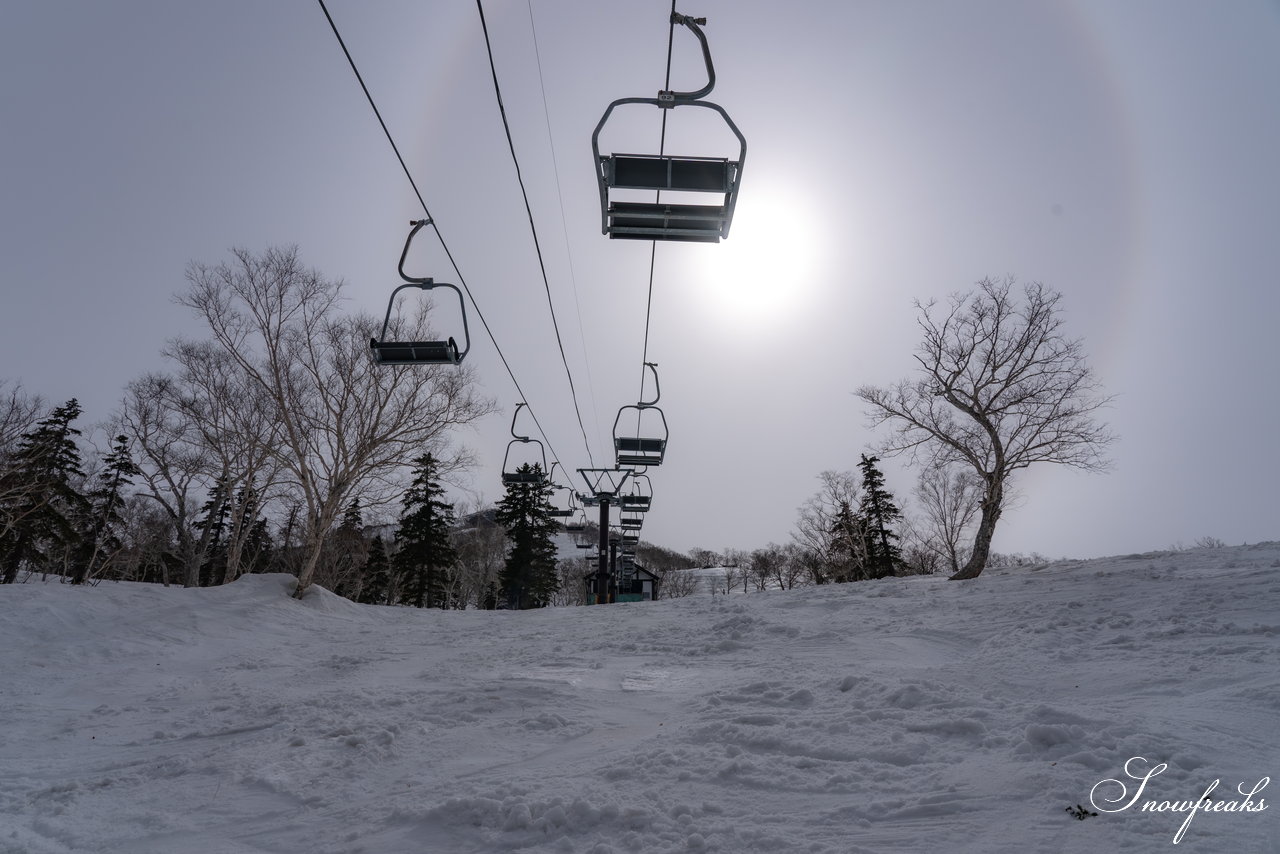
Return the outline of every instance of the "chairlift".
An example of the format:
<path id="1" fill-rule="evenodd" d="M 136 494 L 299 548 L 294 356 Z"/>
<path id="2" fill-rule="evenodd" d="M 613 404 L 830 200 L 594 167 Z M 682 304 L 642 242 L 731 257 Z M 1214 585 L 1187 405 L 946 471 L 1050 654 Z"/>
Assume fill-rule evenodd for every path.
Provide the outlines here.
<path id="1" fill-rule="evenodd" d="M 620 527 L 625 531 L 637 531 L 641 529 L 643 525 L 643 515 L 639 514 L 628 514 L 624 512 L 621 516 L 620 521 Z"/>
<path id="2" fill-rule="evenodd" d="M 559 462 L 553 460 L 547 482 L 553 490 L 550 508 L 547 513 L 551 518 L 563 519 L 571 517 L 577 512 L 577 507 L 575 494 L 571 487 L 555 482 L 555 469 Z M 567 493 L 566 499 L 562 493 Z"/>
<path id="3" fill-rule="evenodd" d="M 616 464 L 621 467 L 656 466 L 662 463 L 669 434 L 664 412 L 656 405 L 661 396 L 655 363 L 645 362 L 645 366 L 653 372 L 655 387 L 655 398 L 651 401 L 641 401 L 621 407 L 616 418 L 613 432 L 616 455 Z M 657 430 L 648 430 L 649 436 L 640 436 L 642 415 L 648 409 L 656 412 L 661 423 L 661 436 L 652 435 Z M 632 410 L 636 412 L 636 436 L 620 433 L 620 424 L 624 414 Z M 656 423 L 650 418 L 645 428 L 656 427 Z"/>
<path id="4" fill-rule="evenodd" d="M 471 347 L 464 298 L 458 287 L 450 283 L 436 282 L 431 278 L 411 277 L 403 269 L 412 239 L 423 226 L 429 224 L 430 220 L 425 219 L 413 222 L 400 259 L 398 270 L 404 282 L 392 291 L 380 336 L 370 339 L 370 345 L 375 362 L 384 365 L 459 365 Z M 464 347 L 460 350 L 453 336 L 443 340 L 406 342 L 387 340 L 391 317 L 397 293 L 406 288 L 418 288 L 425 291 L 441 288 L 453 290 L 458 298 L 461 314 L 464 339 Z"/>
<path id="5" fill-rule="evenodd" d="M 545 450 L 541 441 L 516 434 L 515 426 L 519 411 L 527 404 L 522 402 L 517 405 L 513 415 L 511 430 L 513 438 L 508 444 L 504 458 L 501 479 L 504 484 L 517 484 L 524 483 L 545 484 L 547 477 L 547 467 Z M 536 445 L 538 449 L 538 458 L 525 461 L 531 465 L 530 471 L 520 472 L 521 464 L 512 466 L 510 462 L 512 447 L 518 444 L 529 444 Z"/>
<path id="6" fill-rule="evenodd" d="M 584 533 L 587 528 L 587 520 L 585 510 L 579 508 L 575 513 L 570 521 L 563 523 L 563 526 L 567 533 L 575 534 Z"/>
<path id="7" fill-rule="evenodd" d="M 613 239 L 642 239 L 715 243 L 728 235 L 736 204 L 746 150 L 746 139 L 721 106 L 701 99 L 711 92 L 715 84 L 715 73 L 706 37 L 699 25 L 705 25 L 706 19 L 672 13 L 671 23 L 684 25 L 695 35 L 700 43 L 708 77 L 706 85 L 696 91 L 684 92 L 661 90 L 656 98 L 621 98 L 610 103 L 595 129 L 592 138 L 602 212 L 602 232 Z M 740 142 L 737 159 L 643 154 L 599 154 L 599 134 L 616 106 L 646 103 L 667 111 L 680 106 L 702 107 L 717 112 Z M 624 201 L 609 197 L 612 190 L 645 190 L 720 194 L 719 205 Z"/>
<path id="8" fill-rule="evenodd" d="M 630 492 L 620 496 L 620 505 L 622 510 L 639 513 L 648 512 L 651 507 L 652 495 L 651 483 L 647 475 L 637 474 L 631 477 L 632 488 Z"/>

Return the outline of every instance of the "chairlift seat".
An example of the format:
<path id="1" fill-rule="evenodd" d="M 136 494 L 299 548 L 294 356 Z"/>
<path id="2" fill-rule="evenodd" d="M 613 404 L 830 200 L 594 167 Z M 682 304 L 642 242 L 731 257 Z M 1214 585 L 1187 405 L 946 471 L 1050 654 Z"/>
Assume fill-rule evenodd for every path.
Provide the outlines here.
<path id="1" fill-rule="evenodd" d="M 420 365 L 441 364 L 456 365 L 460 363 L 461 357 L 458 346 L 453 338 L 443 341 L 407 342 L 379 341 L 375 338 L 371 338 L 370 343 L 375 362 L 385 365 Z"/>
<path id="2" fill-rule="evenodd" d="M 728 216 L 726 207 L 711 205 L 670 204 L 662 202 L 611 202 L 608 208 L 608 234 L 612 239 L 659 240 L 714 243 L 720 241 Z"/>
<path id="3" fill-rule="evenodd" d="M 621 497 L 621 505 L 625 510 L 643 513 L 650 509 L 651 499 L 649 496 L 637 495 L 625 495 Z"/>
<path id="4" fill-rule="evenodd" d="M 651 456 L 639 455 L 635 455 L 619 452 L 616 457 L 616 461 L 619 466 L 655 466 L 661 464 L 661 458 Z"/>

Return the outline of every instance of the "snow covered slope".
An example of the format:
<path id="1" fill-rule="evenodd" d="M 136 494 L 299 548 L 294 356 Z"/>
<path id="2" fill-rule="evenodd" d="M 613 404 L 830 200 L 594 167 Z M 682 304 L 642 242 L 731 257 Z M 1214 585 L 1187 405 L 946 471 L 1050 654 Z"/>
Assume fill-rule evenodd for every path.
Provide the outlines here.
<path id="1" fill-rule="evenodd" d="M 430 612 L 355 605 L 318 589 L 296 602 L 288 576 L 253 576 L 222 588 L 191 590 L 122 584 L 80 589 L 54 583 L 0 587 L 0 852 L 178 854 L 482 852 L 944 852 L 1280 851 L 1280 813 L 1259 783 L 1280 771 L 1280 543 L 1249 547 L 1164 553 L 1001 571 L 964 583 L 921 577 L 745 595 L 525 612 Z M 1141 811 L 1145 802 L 1195 803 L 1215 779 L 1215 811 Z"/>

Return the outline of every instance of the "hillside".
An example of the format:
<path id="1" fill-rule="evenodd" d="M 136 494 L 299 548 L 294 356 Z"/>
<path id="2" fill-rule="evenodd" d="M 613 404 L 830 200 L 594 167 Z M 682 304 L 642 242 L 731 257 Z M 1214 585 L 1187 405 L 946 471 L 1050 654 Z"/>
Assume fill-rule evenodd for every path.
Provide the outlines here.
<path id="1" fill-rule="evenodd" d="M 0 589 L 0 852 L 159 854 L 490 852 L 812 852 L 1167 852 L 1188 813 L 1140 811 L 1143 801 L 1196 801 L 1216 778 L 1212 801 L 1237 801 L 1280 768 L 1280 542 L 1223 549 L 1157 553 L 989 572 L 973 583 L 918 577 L 733 596 L 698 595 L 675 601 L 520 612 L 437 612 L 355 605 L 319 589 L 294 601 L 288 575 L 250 576 L 221 588 L 185 590 L 127 583 L 84 588 L 34 582 Z M 1176 851 L 1280 852 L 1280 822 L 1264 787 L 1250 798 L 1255 811 L 1196 811 Z M 1137 797 L 1138 782 L 1124 775 L 1127 762 L 1138 775 L 1164 764 L 1131 809 L 1078 820 L 1070 814 L 1104 778 L 1123 779 L 1095 790 L 1098 806 Z"/>

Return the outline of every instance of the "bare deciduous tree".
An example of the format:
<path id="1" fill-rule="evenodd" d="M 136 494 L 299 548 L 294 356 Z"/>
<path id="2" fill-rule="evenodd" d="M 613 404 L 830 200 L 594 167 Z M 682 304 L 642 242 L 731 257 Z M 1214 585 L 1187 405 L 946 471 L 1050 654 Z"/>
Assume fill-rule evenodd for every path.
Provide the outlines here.
<path id="1" fill-rule="evenodd" d="M 827 470 L 818 475 L 823 487 L 800 507 L 793 538 L 803 552 L 809 556 L 806 565 L 816 585 L 835 580 L 852 580 L 857 574 L 851 564 L 860 563 L 860 555 L 850 552 L 849 548 L 862 549 L 863 541 L 860 531 L 841 530 L 853 521 L 849 516 L 858 503 L 858 479 L 853 472 Z"/>
<path id="2" fill-rule="evenodd" d="M 266 496 L 270 496 L 281 471 L 273 451 L 280 442 L 280 423 L 274 418 L 272 404 L 262 387 L 247 378 L 230 355 L 213 342 L 175 340 L 165 348 L 164 355 L 180 366 L 169 402 L 184 424 L 192 428 L 210 466 L 206 473 L 219 488 L 218 499 L 226 505 L 225 566 L 218 584 L 233 581 L 241 574 L 241 556 L 253 521 L 246 513 L 256 513 Z"/>
<path id="3" fill-rule="evenodd" d="M 1012 473 L 1036 463 L 1055 463 L 1093 472 L 1107 468 L 1104 450 L 1114 437 L 1094 415 L 1109 402 L 1084 357 L 1082 341 L 1063 336 L 1059 293 L 1036 282 L 1023 287 L 1021 302 L 1013 293 L 1012 278 L 1001 281 L 984 280 L 970 293 L 953 295 L 945 312 L 936 311 L 936 303 L 918 304 L 923 339 L 915 357 L 924 376 L 885 388 L 862 386 L 856 394 L 871 406 L 872 424 L 893 423 L 896 433 L 881 446 L 881 453 L 924 452 L 932 465 L 962 464 L 971 467 L 981 481 L 980 517 L 971 557 L 952 579 L 976 578 L 986 565 L 994 530 L 1004 508 L 1006 486 Z"/>
<path id="4" fill-rule="evenodd" d="M 37 396 L 30 395 L 25 392 L 20 382 L 3 379 L 0 383 L 0 460 L 6 458 L 16 447 L 21 436 L 35 426 L 37 419 L 44 407 L 43 401 Z"/>
<path id="5" fill-rule="evenodd" d="M 953 574 L 959 572 L 962 558 L 967 560 L 966 541 L 978 512 L 981 498 L 981 484 L 973 470 L 946 466 L 926 466 L 919 476 L 914 492 L 923 516 L 924 528 L 920 542 L 948 566 Z"/>
<path id="6" fill-rule="evenodd" d="M 454 546 L 458 555 L 457 567 L 454 576 L 458 585 L 456 601 L 473 604 L 478 608 L 496 607 L 496 595 L 499 583 L 499 576 L 505 560 L 507 544 L 503 529 L 490 521 L 480 519 L 478 515 L 464 512 L 463 517 L 470 515 L 478 521 L 473 526 L 457 530 L 453 537 Z"/>
<path id="7" fill-rule="evenodd" d="M 717 552 L 699 547 L 694 547 L 689 552 L 690 559 L 696 567 L 709 568 L 721 565 L 722 561 L 721 557 Z"/>
<path id="8" fill-rule="evenodd" d="M 44 405 L 41 399 L 27 394 L 18 381 L 0 380 L 0 542 L 4 541 L 15 526 L 21 523 L 24 517 L 39 510 L 44 504 L 40 502 L 24 502 L 19 499 L 30 494 L 29 483 L 12 471 L 13 457 L 22 436 L 34 427 Z"/>
<path id="9" fill-rule="evenodd" d="M 694 594 L 698 589 L 701 576 L 691 569 L 669 569 L 661 573 L 661 579 L 659 587 L 660 598 L 665 599 L 683 598 Z"/>
<path id="10" fill-rule="evenodd" d="M 272 248 L 259 255 L 234 249 L 234 261 L 211 267 L 193 263 L 186 272 L 190 287 L 178 300 L 207 322 L 214 344 L 231 358 L 250 387 L 256 388 L 280 436 L 270 453 L 282 472 L 281 480 L 303 504 L 301 565 L 296 595 L 300 597 L 311 583 L 326 536 L 347 503 L 358 491 L 370 505 L 377 505 L 379 493 L 396 486 L 396 477 L 413 458 L 429 451 L 443 461 L 442 472 L 462 459 L 445 453 L 451 427 L 471 423 L 493 410 L 492 402 L 478 396 L 471 367 L 379 368 L 370 357 L 367 344 L 375 323 L 370 317 L 345 317 L 337 314 L 342 285 L 300 265 L 296 248 Z M 410 340 L 423 340 L 428 330 L 424 311 L 405 323 Z"/>
<path id="11" fill-rule="evenodd" d="M 201 442 L 200 432 L 183 411 L 181 384 L 173 376 L 149 374 L 129 383 L 113 427 L 132 436 L 140 470 L 140 492 L 161 507 L 173 526 L 174 541 L 183 567 L 181 581 L 187 588 L 198 585 L 200 568 L 206 556 L 211 529 L 207 528 L 202 537 L 196 537 L 193 523 L 204 494 L 213 483 L 211 451 Z M 170 583 L 166 566 L 163 583 Z"/>

